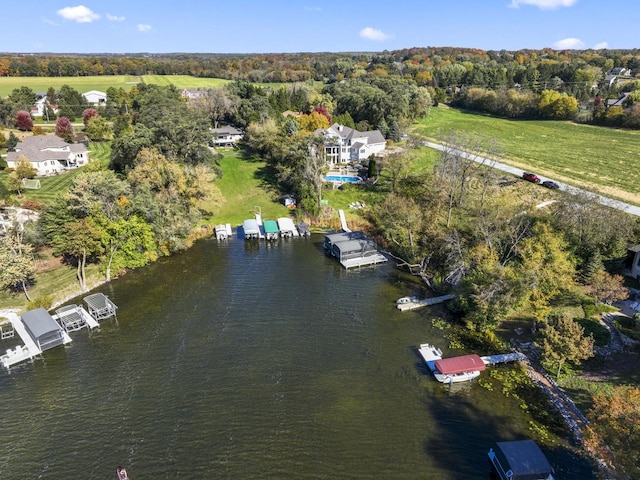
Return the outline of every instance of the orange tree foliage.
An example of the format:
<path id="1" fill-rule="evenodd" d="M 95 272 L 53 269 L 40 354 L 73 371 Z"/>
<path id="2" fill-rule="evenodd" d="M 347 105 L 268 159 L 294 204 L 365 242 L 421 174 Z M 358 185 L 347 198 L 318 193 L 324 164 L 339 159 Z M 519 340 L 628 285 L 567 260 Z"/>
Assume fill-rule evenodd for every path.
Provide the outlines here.
<path id="1" fill-rule="evenodd" d="M 590 416 L 591 422 L 588 440 L 591 445 L 597 444 L 599 440 L 608 446 L 615 457 L 617 463 L 623 467 L 632 478 L 640 478 L 640 388 L 618 387 L 610 393 L 599 393 L 594 395 L 594 401 Z"/>

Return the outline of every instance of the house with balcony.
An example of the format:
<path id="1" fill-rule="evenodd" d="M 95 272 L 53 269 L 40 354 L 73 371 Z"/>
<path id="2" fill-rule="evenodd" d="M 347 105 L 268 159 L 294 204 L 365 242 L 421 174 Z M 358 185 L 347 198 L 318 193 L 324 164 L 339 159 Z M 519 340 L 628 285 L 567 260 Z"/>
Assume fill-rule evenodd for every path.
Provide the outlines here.
<path id="1" fill-rule="evenodd" d="M 28 160 L 37 171 L 36 176 L 49 176 L 86 165 L 89 161 L 88 150 L 84 144 L 71 144 L 54 135 L 40 135 L 27 137 L 22 142 L 18 142 L 13 152 L 8 152 L 5 159 L 9 168 L 15 169 L 19 159 L 22 155 Z"/>
<path id="2" fill-rule="evenodd" d="M 366 131 L 362 132 L 340 124 L 336 123 L 326 129 L 319 129 L 314 133 L 324 135 L 324 145 L 327 162 L 331 165 L 338 165 L 354 162 L 359 163 L 366 159 L 384 152 L 386 145 L 386 140 L 379 130 Z"/>
<path id="3" fill-rule="evenodd" d="M 229 126 L 223 126 L 218 128 L 211 128 L 212 136 L 213 143 L 215 147 L 232 147 L 239 141 L 243 138 L 243 132 L 235 127 Z"/>

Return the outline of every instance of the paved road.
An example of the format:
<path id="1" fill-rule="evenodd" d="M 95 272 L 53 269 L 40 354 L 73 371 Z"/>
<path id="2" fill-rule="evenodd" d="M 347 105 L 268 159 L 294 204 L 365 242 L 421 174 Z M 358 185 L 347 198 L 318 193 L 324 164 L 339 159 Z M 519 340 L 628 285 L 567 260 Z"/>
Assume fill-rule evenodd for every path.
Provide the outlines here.
<path id="1" fill-rule="evenodd" d="M 565 191 L 571 194 L 576 194 L 585 193 L 593 196 L 599 203 L 625 212 L 636 216 L 640 216 L 640 207 L 623 202 L 560 182 L 547 177 L 540 176 L 541 181 L 551 180 L 558 184 L 561 191 Z M 459 153 L 466 158 L 470 158 L 477 162 L 488 165 L 492 164 L 494 168 L 514 175 L 522 178 L 523 170 L 506 164 L 488 159 L 475 155 L 471 155 L 464 152 Z M 423 145 L 443 152 L 445 147 L 442 145 L 425 141 Z"/>

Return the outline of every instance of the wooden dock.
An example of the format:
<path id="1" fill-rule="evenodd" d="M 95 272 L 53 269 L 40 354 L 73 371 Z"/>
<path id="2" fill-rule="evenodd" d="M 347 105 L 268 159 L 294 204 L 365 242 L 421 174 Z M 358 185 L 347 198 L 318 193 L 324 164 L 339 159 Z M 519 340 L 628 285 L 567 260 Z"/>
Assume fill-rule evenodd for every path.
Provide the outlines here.
<path id="1" fill-rule="evenodd" d="M 447 294 L 442 296 L 422 299 L 412 299 L 406 302 L 401 302 L 400 299 L 397 302 L 397 308 L 402 311 L 412 310 L 426 306 L 438 304 L 455 298 L 455 295 L 451 294 Z"/>
<path id="2" fill-rule="evenodd" d="M 389 261 L 385 256 L 377 252 L 376 254 L 363 257 L 358 257 L 346 259 L 340 262 L 343 266 L 343 267 L 347 269 L 360 267 L 374 265 L 382 263 Z"/>

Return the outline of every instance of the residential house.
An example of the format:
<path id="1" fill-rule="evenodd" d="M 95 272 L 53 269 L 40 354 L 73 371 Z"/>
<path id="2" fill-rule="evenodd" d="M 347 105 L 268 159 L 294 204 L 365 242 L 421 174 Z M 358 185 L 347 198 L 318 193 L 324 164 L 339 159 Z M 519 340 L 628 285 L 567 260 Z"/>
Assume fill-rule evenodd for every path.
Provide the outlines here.
<path id="1" fill-rule="evenodd" d="M 46 176 L 60 173 L 66 170 L 77 168 L 87 164 L 89 160 L 88 151 L 84 144 L 70 144 L 55 135 L 40 135 L 27 137 L 16 145 L 14 152 L 8 152 L 6 156 L 6 160 L 8 168 L 16 168 L 19 157 L 23 156 L 28 159 L 33 166 L 37 169 L 37 176 Z"/>
<path id="2" fill-rule="evenodd" d="M 36 93 L 37 97 L 36 103 L 30 108 L 30 113 L 32 117 L 40 117 L 45 116 L 46 112 L 46 106 L 48 105 L 56 115 L 57 113 L 57 105 L 49 103 L 46 96 L 46 93 L 42 92 Z"/>
<path id="3" fill-rule="evenodd" d="M 335 123 L 327 129 L 318 129 L 315 133 L 323 135 L 325 139 L 324 144 L 327 161 L 330 165 L 339 164 L 345 164 L 351 162 L 360 162 L 384 151 L 386 147 L 386 142 L 384 137 L 379 130 L 361 132 L 346 126 Z"/>
<path id="4" fill-rule="evenodd" d="M 631 70 L 622 67 L 618 67 L 608 70 L 605 74 L 604 82 L 607 82 L 609 87 L 611 87 L 617 84 L 619 85 L 623 83 L 627 82 L 633 79 Z"/>
<path id="5" fill-rule="evenodd" d="M 617 98 L 613 99 L 608 99 L 606 102 L 606 107 L 607 109 L 614 106 L 618 106 L 623 107 L 625 106 L 625 102 L 627 99 L 629 95 L 629 93 L 621 93 Z"/>
<path id="6" fill-rule="evenodd" d="M 224 127 L 214 128 L 210 129 L 212 133 L 214 146 L 221 147 L 233 147 L 237 142 L 243 138 L 243 132 L 235 127 L 229 126 L 222 126 Z"/>
<path id="7" fill-rule="evenodd" d="M 200 98 L 205 97 L 208 95 L 207 90 L 197 89 L 188 89 L 186 88 L 181 91 L 181 97 L 187 100 L 191 100 Z"/>
<path id="8" fill-rule="evenodd" d="M 95 90 L 91 90 L 87 92 L 81 94 L 86 99 L 87 103 L 93 106 L 106 106 L 107 100 L 107 94 L 103 92 Z"/>

